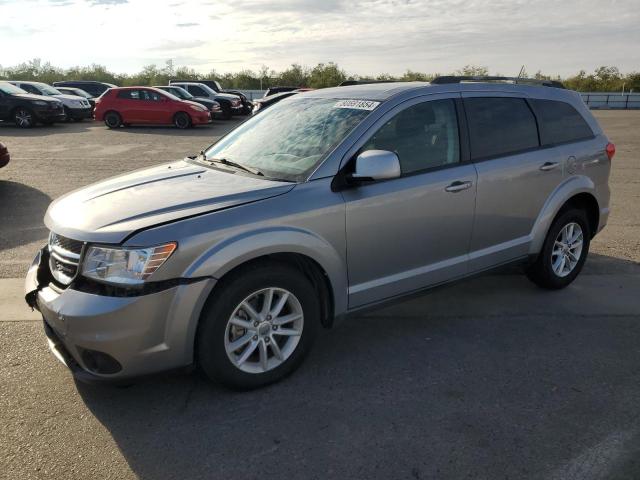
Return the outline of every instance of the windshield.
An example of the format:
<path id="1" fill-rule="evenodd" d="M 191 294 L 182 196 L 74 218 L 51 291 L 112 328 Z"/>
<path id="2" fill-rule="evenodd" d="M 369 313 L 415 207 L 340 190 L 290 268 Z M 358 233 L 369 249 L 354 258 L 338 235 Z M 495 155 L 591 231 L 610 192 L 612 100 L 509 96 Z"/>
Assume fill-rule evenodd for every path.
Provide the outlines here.
<path id="1" fill-rule="evenodd" d="M 41 91 L 43 95 L 51 96 L 55 95 L 59 95 L 62 93 L 61 92 L 54 88 L 48 85 L 44 84 L 37 84 L 36 87 Z"/>
<path id="2" fill-rule="evenodd" d="M 64 89 L 65 92 L 69 94 L 83 97 L 88 99 L 93 97 L 91 95 L 83 90 L 79 89 Z"/>
<path id="3" fill-rule="evenodd" d="M 24 90 L 9 83 L 0 81 L 0 91 L 7 94 L 22 94 L 29 93 Z"/>
<path id="4" fill-rule="evenodd" d="M 183 89 L 178 87 L 173 87 L 167 90 L 167 91 L 176 96 L 182 99 L 189 99 L 193 98 L 193 96 Z"/>
<path id="5" fill-rule="evenodd" d="M 290 181 L 303 181 L 334 147 L 377 106 L 378 102 L 357 102 L 323 98 L 306 98 L 295 97 L 282 101 L 259 115 L 251 118 L 208 149 L 205 153 L 207 159 L 226 159 L 263 172 L 266 177 L 278 178 Z M 356 105 L 367 103 L 367 108 Z"/>

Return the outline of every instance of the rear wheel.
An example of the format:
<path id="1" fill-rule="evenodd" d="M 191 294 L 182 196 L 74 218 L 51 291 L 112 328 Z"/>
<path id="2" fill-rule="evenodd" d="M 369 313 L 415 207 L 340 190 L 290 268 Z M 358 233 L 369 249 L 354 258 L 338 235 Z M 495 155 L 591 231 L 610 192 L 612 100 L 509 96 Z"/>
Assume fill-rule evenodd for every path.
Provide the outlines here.
<path id="1" fill-rule="evenodd" d="M 174 119 L 174 124 L 176 127 L 180 129 L 184 129 L 189 128 L 192 124 L 191 118 L 190 117 L 187 113 L 183 112 L 179 112 L 175 114 Z"/>
<path id="2" fill-rule="evenodd" d="M 30 109 L 23 107 L 19 107 L 14 111 L 13 115 L 14 121 L 17 126 L 21 128 L 30 128 L 34 126 L 36 122 L 35 117 L 33 113 Z"/>
<path id="3" fill-rule="evenodd" d="M 589 248 L 591 235 L 586 214 L 583 210 L 575 209 L 570 209 L 561 213 L 554 221 L 549 230 L 541 252 L 535 262 L 527 271 L 528 278 L 542 288 L 553 289 L 560 289 L 569 285 L 579 274 L 586 260 Z"/>
<path id="4" fill-rule="evenodd" d="M 104 118 L 104 122 L 107 127 L 113 129 L 120 127 L 122 124 L 122 120 L 120 115 L 116 112 L 110 111 L 105 114 Z"/>
<path id="5" fill-rule="evenodd" d="M 300 364 L 314 342 L 320 323 L 320 306 L 315 289 L 307 278 L 297 270 L 289 266 L 276 263 L 266 263 L 245 268 L 225 280 L 216 290 L 201 320 L 197 340 L 197 355 L 199 366 L 209 378 L 233 388 L 246 389 L 256 388 L 279 380 L 294 371 Z"/>

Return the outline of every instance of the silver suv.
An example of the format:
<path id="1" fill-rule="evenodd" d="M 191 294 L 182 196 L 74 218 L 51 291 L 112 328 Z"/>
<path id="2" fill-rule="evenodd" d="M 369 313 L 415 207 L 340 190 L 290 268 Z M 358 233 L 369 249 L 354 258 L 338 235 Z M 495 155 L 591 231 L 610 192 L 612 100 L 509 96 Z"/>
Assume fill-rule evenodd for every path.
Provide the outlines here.
<path id="1" fill-rule="evenodd" d="M 120 379 L 195 364 L 210 378 L 236 388 L 253 388 L 278 380 L 293 371 L 310 349 L 321 327 L 331 327 L 334 318 L 511 262 L 526 262 L 528 277 L 543 288 L 556 289 L 569 285 L 582 270 L 592 237 L 605 226 L 609 212 L 609 171 L 614 148 L 577 94 L 553 84 L 444 77 L 429 83 L 368 84 L 320 90 L 296 95 L 251 118 L 197 156 L 112 178 L 58 198 L 49 208 L 44 221 L 51 232 L 48 244 L 38 253 L 26 279 L 27 303 L 41 311 L 52 351 L 80 377 L 91 379 Z"/>

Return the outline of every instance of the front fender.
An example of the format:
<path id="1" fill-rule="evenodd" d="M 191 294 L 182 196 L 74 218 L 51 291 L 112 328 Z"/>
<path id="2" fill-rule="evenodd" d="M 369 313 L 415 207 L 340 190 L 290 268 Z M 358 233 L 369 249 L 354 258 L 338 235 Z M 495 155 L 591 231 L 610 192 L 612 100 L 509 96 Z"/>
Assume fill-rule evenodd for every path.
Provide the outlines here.
<path id="1" fill-rule="evenodd" d="M 598 201 L 595 183 L 589 177 L 582 175 L 578 176 L 573 176 L 567 179 L 557 187 L 549 197 L 543 207 L 533 227 L 531 236 L 532 240 L 530 244 L 529 255 L 536 255 L 540 252 L 548 231 L 555 217 L 566 202 L 572 197 L 581 193 L 589 193 Z"/>
<path id="2" fill-rule="evenodd" d="M 294 227 L 285 227 L 279 226 L 246 232 L 229 238 L 213 246 L 196 259 L 185 272 L 184 276 L 188 278 L 209 277 L 219 279 L 234 268 L 246 262 L 265 255 L 280 253 L 294 253 L 304 255 L 317 262 L 326 273 L 329 279 L 333 293 L 335 315 L 339 315 L 345 312 L 347 307 L 347 274 L 344 260 L 330 243 L 309 231 Z"/>

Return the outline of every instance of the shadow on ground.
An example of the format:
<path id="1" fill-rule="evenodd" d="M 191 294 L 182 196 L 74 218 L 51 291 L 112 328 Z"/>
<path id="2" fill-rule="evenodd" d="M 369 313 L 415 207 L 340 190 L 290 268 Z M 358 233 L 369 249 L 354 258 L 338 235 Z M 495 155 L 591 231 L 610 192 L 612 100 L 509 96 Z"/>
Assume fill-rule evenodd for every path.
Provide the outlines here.
<path id="1" fill-rule="evenodd" d="M 277 384 L 254 392 L 232 392 L 206 382 L 199 374 L 162 376 L 124 389 L 77 385 L 86 404 L 113 437 L 134 472 L 142 479 L 189 478 L 530 478 L 631 478 L 640 473 L 640 420 L 637 401 L 640 396 L 640 312 L 603 314 L 579 307 L 599 295 L 602 312 L 617 298 L 611 292 L 590 286 L 597 276 L 584 276 L 562 292 L 549 293 L 538 289 L 520 275 L 505 274 L 474 278 L 437 292 L 432 306 L 431 296 L 350 319 L 323 333 L 312 353 L 297 373 Z M 610 257 L 595 256 L 594 266 L 603 271 L 622 271 L 618 295 L 635 295 L 639 265 Z M 490 297 L 493 305 L 509 306 L 513 314 L 501 314 L 478 299 Z M 522 297 L 544 309 L 535 314 Z"/>
<path id="2" fill-rule="evenodd" d="M 222 128 L 226 131 L 236 127 L 246 118 L 244 117 L 239 117 L 240 122 L 235 119 L 231 121 L 216 120 L 209 124 L 205 125 L 199 125 L 184 129 L 179 129 L 171 125 L 163 125 L 159 126 L 151 125 L 132 125 L 109 130 L 116 134 L 126 133 L 141 134 L 152 134 L 165 135 L 170 134 L 174 136 L 184 137 L 197 136 L 202 134 L 202 130 L 211 130 L 218 133 Z"/>
<path id="3" fill-rule="evenodd" d="M 0 251 L 27 244 L 47 237 L 47 230 L 42 221 L 47 208 L 51 201 L 50 197 L 41 191 L 20 183 L 9 181 L 0 180 L 0 216 L 3 226 L 0 230 Z"/>
<path id="4" fill-rule="evenodd" d="M 29 128 L 20 128 L 10 122 L 0 122 L 0 139 L 2 134 L 9 135 L 12 137 L 40 137 L 65 133 L 79 133 L 87 131 L 89 127 L 96 124 L 92 121 L 87 120 L 82 122 L 65 122 L 49 125 L 37 124 L 36 126 Z"/>

